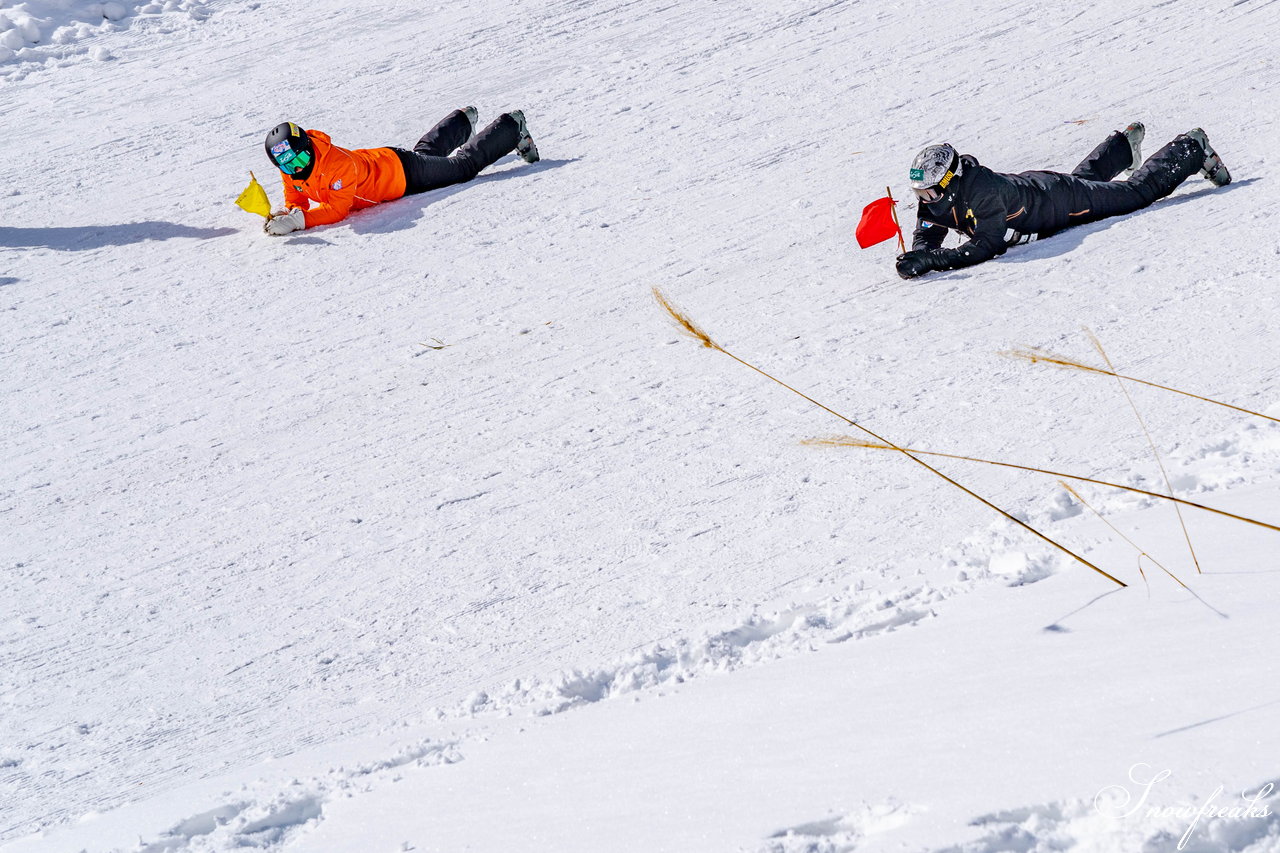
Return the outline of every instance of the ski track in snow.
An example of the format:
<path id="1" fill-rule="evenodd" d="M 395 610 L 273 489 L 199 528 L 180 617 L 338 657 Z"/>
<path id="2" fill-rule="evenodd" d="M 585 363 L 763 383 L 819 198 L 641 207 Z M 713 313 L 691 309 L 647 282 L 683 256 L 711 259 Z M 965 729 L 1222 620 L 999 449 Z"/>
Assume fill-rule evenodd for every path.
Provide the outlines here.
<path id="1" fill-rule="evenodd" d="M 999 360 L 994 351 L 1026 343 L 1089 358 L 1079 325 L 1096 330 L 1123 371 L 1276 414 L 1280 391 L 1270 362 L 1277 243 L 1266 183 L 1279 6 L 1216 2 L 1215 49 L 1164 3 L 965 5 L 974 28 L 923 37 L 914 15 L 855 2 L 648 5 L 547 0 L 428 10 L 406 2 L 24 3 L 0 8 L 7 159 L 24 167 L 0 202 L 0 356 L 8 442 L 0 455 L 4 610 L 0 610 L 0 840 L 136 801 L 175 785 L 421 717 L 556 712 L 914 626 L 977 587 L 1033 583 L 1067 567 L 1060 555 L 883 453 L 795 446 L 844 427 L 726 360 L 679 339 L 647 296 L 660 283 L 719 341 L 819 399 L 908 443 L 1162 486 L 1115 383 Z M 1148 211 L 1067 232 L 984 265 L 903 287 L 888 269 L 888 248 L 851 254 L 855 214 L 921 144 L 944 136 L 998 169 L 1070 168 L 1107 130 L 1143 118 L 1149 145 L 1202 123 L 1239 179 L 1221 193 L 1195 181 Z M 338 226 L 271 242 L 230 202 L 254 168 L 276 198 L 260 136 L 285 114 L 351 145 L 407 144 L 448 109 L 475 101 L 484 119 L 521 105 L 547 159 L 531 168 L 505 161 L 473 183 L 365 212 Z M 1280 470 L 1277 427 L 1136 390 L 1184 497 L 1274 483 Z M 235 800 L 173 828 L 153 850 L 283 845 L 349 777 L 339 773 L 293 793 Z M 945 469 L 1037 526 L 1068 539 L 1090 516 L 1044 480 L 949 463 Z M 915 806 L 884 804 L 786 829 L 766 850 L 844 850 Z M 989 851 L 1005 841 L 1083 832 L 1075 805 L 982 819 Z M 1151 507 L 1149 499 L 1087 491 L 1109 516 Z M 280 68 L 308 68 L 312 86 L 280 86 Z"/>

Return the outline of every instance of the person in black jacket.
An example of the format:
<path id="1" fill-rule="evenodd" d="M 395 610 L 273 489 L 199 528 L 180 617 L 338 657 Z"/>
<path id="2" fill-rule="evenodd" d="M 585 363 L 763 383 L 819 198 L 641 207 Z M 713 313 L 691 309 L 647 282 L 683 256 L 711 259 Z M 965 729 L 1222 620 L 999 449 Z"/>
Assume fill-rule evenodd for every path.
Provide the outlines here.
<path id="1" fill-rule="evenodd" d="M 1009 246 L 1052 235 L 1066 228 L 1139 210 L 1166 196 L 1197 170 L 1219 187 L 1230 183 L 1230 175 L 1200 127 L 1178 136 L 1140 166 L 1140 145 L 1146 131 L 1139 121 L 1111 134 L 1071 174 L 1043 171 L 1003 175 L 981 165 L 972 155 L 959 155 L 950 144 L 929 145 L 913 161 L 910 174 L 911 186 L 919 200 L 912 250 L 897 257 L 896 268 L 901 277 L 908 280 L 930 272 L 967 267 L 1003 254 Z M 970 238 L 957 248 L 940 248 L 949 228 Z M 1124 170 L 1130 173 L 1125 181 L 1111 181 Z"/>

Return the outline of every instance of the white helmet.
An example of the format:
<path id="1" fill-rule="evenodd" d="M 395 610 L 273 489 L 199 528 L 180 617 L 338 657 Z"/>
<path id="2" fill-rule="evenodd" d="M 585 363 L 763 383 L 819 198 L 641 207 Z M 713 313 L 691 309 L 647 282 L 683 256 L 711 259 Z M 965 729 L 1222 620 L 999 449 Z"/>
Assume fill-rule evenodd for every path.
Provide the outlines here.
<path id="1" fill-rule="evenodd" d="M 941 199 L 953 178 L 962 173 L 962 166 L 959 156 L 954 147 L 947 143 L 927 145 L 912 161 L 910 172 L 910 184 L 917 197 L 925 203 L 934 203 Z"/>

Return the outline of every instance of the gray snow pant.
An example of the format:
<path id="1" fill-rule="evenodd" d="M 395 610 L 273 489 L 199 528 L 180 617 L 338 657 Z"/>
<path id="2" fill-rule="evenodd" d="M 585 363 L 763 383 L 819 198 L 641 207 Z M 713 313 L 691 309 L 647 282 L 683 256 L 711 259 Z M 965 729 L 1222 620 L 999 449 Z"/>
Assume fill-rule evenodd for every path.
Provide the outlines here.
<path id="1" fill-rule="evenodd" d="M 479 172 L 515 149 L 519 136 L 519 124 L 505 112 L 468 142 L 472 129 L 464 112 L 456 109 L 424 135 L 411 151 L 393 147 L 403 165 L 406 181 L 405 196 L 472 180 Z"/>

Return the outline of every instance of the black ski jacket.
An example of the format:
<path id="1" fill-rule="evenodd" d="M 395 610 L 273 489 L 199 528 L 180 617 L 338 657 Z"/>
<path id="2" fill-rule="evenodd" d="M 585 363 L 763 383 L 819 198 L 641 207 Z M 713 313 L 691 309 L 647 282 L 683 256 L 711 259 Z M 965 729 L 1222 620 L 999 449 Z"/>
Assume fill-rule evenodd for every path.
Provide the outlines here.
<path id="1" fill-rule="evenodd" d="M 1016 174 L 997 173 L 983 166 L 972 155 L 962 155 L 963 173 L 955 179 L 959 187 L 949 196 L 953 202 L 944 210 L 936 211 L 924 203 L 919 203 L 912 250 L 932 250 L 940 269 L 952 269 L 974 265 L 1003 254 L 1010 245 L 1051 234 L 1076 223 L 1073 218 L 1089 215 L 1088 199 L 1077 199 L 1072 175 L 1048 171 L 1033 171 Z M 971 239 L 956 248 L 939 249 L 948 229 L 957 230 Z M 1083 203 L 1079 210 L 1073 209 L 1077 202 Z"/>

